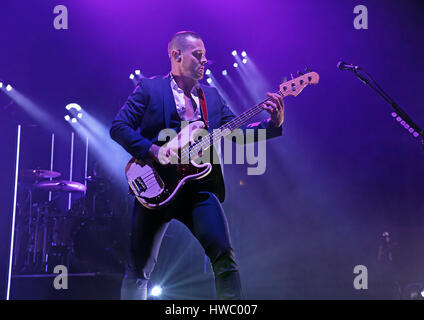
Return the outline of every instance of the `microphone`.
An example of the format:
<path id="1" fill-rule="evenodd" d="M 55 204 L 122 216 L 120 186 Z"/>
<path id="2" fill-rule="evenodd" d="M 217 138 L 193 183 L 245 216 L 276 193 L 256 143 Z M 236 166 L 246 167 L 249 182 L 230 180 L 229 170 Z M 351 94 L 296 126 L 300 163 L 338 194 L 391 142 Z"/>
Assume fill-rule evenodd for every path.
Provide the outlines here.
<path id="1" fill-rule="evenodd" d="M 339 61 L 337 65 L 337 66 L 340 70 L 344 70 L 355 71 L 360 69 L 360 67 L 352 64 L 347 63 L 343 61 Z"/>

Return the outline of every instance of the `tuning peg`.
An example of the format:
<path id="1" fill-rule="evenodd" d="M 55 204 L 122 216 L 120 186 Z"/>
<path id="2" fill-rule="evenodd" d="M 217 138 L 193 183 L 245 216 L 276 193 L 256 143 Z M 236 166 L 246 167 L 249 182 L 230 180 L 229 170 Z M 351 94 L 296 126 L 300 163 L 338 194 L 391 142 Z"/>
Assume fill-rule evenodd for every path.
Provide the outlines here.
<path id="1" fill-rule="evenodd" d="M 297 71 L 298 75 L 301 75 L 299 76 L 304 75 L 304 73 L 300 71 Z"/>
<path id="2" fill-rule="evenodd" d="M 292 81 L 294 79 L 293 75 L 294 74 L 290 73 Z"/>
<path id="3" fill-rule="evenodd" d="M 312 70 L 310 68 L 306 67 L 305 70 L 307 72 L 311 72 Z"/>

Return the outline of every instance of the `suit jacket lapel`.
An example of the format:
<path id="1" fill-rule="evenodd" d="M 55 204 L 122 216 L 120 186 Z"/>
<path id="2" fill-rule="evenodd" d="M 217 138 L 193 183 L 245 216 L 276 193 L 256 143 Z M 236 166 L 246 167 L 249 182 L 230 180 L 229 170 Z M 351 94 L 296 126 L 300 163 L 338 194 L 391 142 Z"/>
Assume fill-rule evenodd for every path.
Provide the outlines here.
<path id="1" fill-rule="evenodd" d="M 164 120 L 166 128 L 170 128 L 171 117 L 172 113 L 176 110 L 176 105 L 174 97 L 170 83 L 170 78 L 169 74 L 163 77 L 162 86 L 162 91 L 164 116 Z M 210 106 L 212 97 L 210 95 L 210 91 L 202 85 L 202 87 L 207 105 L 207 110 L 209 122 L 209 125 L 211 125 L 211 118 L 209 117 L 210 113 Z M 197 107 L 200 108 L 200 105 Z"/>
<path id="2" fill-rule="evenodd" d="M 207 108 L 207 113 L 209 124 L 209 129 L 211 129 L 212 128 L 214 119 L 211 119 L 210 114 L 211 116 L 211 109 L 209 109 L 213 106 L 212 101 L 212 95 L 211 97 L 209 88 L 205 87 L 206 86 L 201 85 L 205 97 Z M 200 104 L 199 107 L 200 109 Z"/>
<path id="3" fill-rule="evenodd" d="M 170 126 L 171 119 L 171 115 L 174 110 L 176 110 L 176 105 L 172 90 L 170 84 L 170 79 L 169 75 L 168 75 L 163 78 L 162 87 L 162 91 L 164 114 L 165 128 L 169 128 Z"/>

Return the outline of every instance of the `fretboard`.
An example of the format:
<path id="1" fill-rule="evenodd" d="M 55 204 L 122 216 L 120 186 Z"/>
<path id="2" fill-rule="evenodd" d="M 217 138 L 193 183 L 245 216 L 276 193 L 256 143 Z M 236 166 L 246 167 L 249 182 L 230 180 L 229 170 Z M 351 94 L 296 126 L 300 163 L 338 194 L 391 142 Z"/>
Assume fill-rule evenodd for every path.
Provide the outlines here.
<path id="1" fill-rule="evenodd" d="M 252 118 L 264 110 L 263 107 L 264 103 L 270 100 L 270 98 L 268 98 L 244 112 L 230 121 L 226 123 L 217 129 L 204 136 L 193 144 L 185 148 L 185 150 L 182 150 L 182 159 L 187 160 L 189 156 L 190 160 L 194 157 L 188 155 L 196 155 L 202 150 L 206 150 L 226 136 L 232 133 L 235 129 L 239 128 L 248 122 Z M 279 91 L 277 94 L 285 96 Z"/>

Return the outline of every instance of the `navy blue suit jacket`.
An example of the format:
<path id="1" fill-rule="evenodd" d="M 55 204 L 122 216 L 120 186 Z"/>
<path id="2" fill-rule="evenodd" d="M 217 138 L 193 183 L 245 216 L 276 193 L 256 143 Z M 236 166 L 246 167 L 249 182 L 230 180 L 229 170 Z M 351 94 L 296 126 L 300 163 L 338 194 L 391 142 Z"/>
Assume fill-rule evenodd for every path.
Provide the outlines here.
<path id="1" fill-rule="evenodd" d="M 171 115 L 176 109 L 176 105 L 170 83 L 170 76 L 150 78 L 143 78 L 133 92 L 119 111 L 113 121 L 110 131 L 111 137 L 121 145 L 129 154 L 138 159 L 143 159 L 147 157 L 152 141 L 156 140 L 161 130 L 170 127 Z M 201 85 L 206 99 L 209 125 L 210 130 L 216 129 L 236 117 L 218 92 L 216 88 L 208 86 Z M 211 183 L 205 188 L 215 193 L 222 202 L 225 196 L 225 189 L 221 170 L 213 170 Z M 276 128 L 268 119 L 241 127 L 243 129 L 249 128 L 256 129 L 262 128 L 267 130 L 266 135 L 267 139 L 282 135 L 282 127 Z"/>

